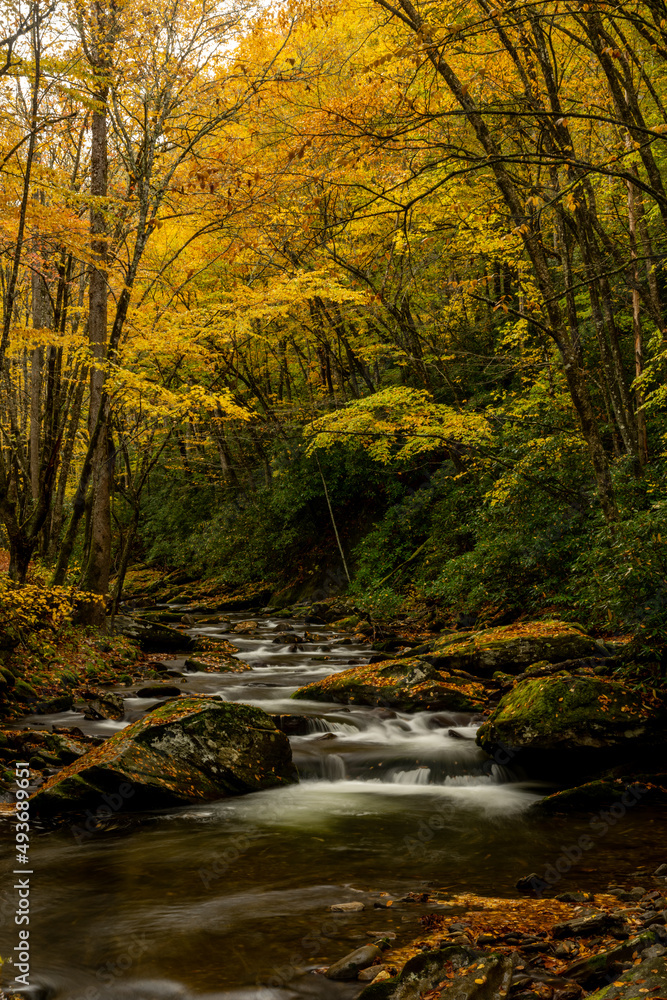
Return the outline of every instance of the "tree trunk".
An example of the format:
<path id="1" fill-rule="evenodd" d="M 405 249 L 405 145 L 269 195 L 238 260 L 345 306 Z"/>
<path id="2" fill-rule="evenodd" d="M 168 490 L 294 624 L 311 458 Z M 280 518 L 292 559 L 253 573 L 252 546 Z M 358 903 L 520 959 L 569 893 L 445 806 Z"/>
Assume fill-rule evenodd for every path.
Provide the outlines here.
<path id="1" fill-rule="evenodd" d="M 94 70 L 98 78 L 98 88 L 91 126 L 91 190 L 92 202 L 90 215 L 91 248 L 95 264 L 90 272 L 89 291 L 89 341 L 94 360 L 103 362 L 107 347 L 107 249 L 105 208 L 103 202 L 107 195 L 108 161 L 107 138 L 107 109 L 108 85 L 105 76 L 108 66 L 108 55 L 95 46 L 96 60 Z M 89 427 L 90 433 L 102 418 L 93 459 L 91 529 L 91 544 L 82 579 L 82 589 L 104 596 L 108 595 L 111 557 L 111 476 L 106 409 L 103 405 L 104 385 L 104 370 L 102 365 L 93 364 L 90 376 L 90 396 Z M 105 611 L 103 601 L 86 603 L 81 615 L 89 624 L 101 624 Z"/>
<path id="2" fill-rule="evenodd" d="M 635 362 L 635 374 L 638 379 L 643 374 L 643 345 L 640 318 L 640 279 L 637 261 L 637 211 L 635 197 L 635 186 L 628 181 L 628 206 L 629 228 L 631 240 L 631 256 L 633 261 L 632 282 L 633 331 Z M 646 416 L 643 408 L 644 402 L 642 390 L 638 387 L 635 391 L 635 396 L 637 407 L 637 420 L 638 454 L 640 465 L 644 466 L 648 460 L 648 445 Z"/>

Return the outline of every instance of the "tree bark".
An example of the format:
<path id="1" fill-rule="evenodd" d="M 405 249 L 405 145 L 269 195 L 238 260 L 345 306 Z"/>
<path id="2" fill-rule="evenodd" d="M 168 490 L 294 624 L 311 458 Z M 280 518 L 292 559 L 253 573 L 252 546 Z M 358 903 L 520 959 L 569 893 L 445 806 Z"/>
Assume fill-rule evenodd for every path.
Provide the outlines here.
<path id="1" fill-rule="evenodd" d="M 94 30 L 97 36 L 90 47 L 96 86 L 95 95 L 96 104 L 91 121 L 91 202 L 90 217 L 91 249 L 94 261 L 89 280 L 89 310 L 88 337 L 94 361 L 90 375 L 89 429 L 91 433 L 101 419 L 93 461 L 91 527 L 91 543 L 82 578 L 82 589 L 104 597 L 108 594 L 111 558 L 111 477 L 109 436 L 103 399 L 105 378 L 103 364 L 107 351 L 107 226 L 105 201 L 108 189 L 107 106 L 109 87 L 110 54 L 102 4 L 97 2 L 94 7 Z M 91 601 L 86 604 L 81 614 L 90 624 L 101 624 L 106 610 L 102 601 Z"/>

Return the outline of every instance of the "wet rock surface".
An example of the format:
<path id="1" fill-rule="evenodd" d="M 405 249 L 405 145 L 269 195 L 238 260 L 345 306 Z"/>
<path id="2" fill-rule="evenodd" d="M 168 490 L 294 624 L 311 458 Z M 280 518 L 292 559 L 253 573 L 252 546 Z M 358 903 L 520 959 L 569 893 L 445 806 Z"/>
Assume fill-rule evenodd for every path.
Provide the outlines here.
<path id="1" fill-rule="evenodd" d="M 131 617 L 126 615 L 119 615 L 114 620 L 114 632 L 127 637 L 138 643 L 141 649 L 148 652 L 179 651 L 193 649 L 195 645 L 194 640 L 190 637 L 162 622 L 153 622 L 146 618 Z"/>
<path id="2" fill-rule="evenodd" d="M 374 945 L 365 945 L 348 954 L 327 969 L 324 975 L 329 979 L 342 981 L 356 979 L 359 972 L 372 965 L 374 961 L 380 957 L 381 953 L 380 949 Z"/>
<path id="3" fill-rule="evenodd" d="M 602 644 L 579 629 L 566 623 L 555 621 L 551 622 L 530 622 L 473 632 L 455 633 L 438 638 L 428 645 L 422 654 L 429 662 L 441 669 L 462 669 L 478 677 L 491 677 L 494 672 L 500 670 L 512 674 L 519 674 L 527 667 L 539 661 L 554 663 L 594 655 L 607 655 L 608 651 Z"/>
<path id="4" fill-rule="evenodd" d="M 504 696 L 490 718 L 480 729 L 477 736 L 478 743 L 488 751 L 502 745 L 513 750 L 526 750 L 537 748 L 543 750 L 566 751 L 596 748 L 627 747 L 639 741 L 659 742 L 661 738 L 660 718 L 656 719 L 654 707 L 648 705 L 642 695 L 620 682 L 593 676 L 575 676 L 565 672 L 522 681 Z"/>
<path id="5" fill-rule="evenodd" d="M 394 707 L 408 711 L 426 710 L 437 711 L 477 711 L 486 704 L 484 688 L 480 683 L 445 673 L 420 658 L 404 658 L 354 667 L 327 677 L 297 690 L 292 697 L 299 699 L 366 705 Z"/>
<path id="6" fill-rule="evenodd" d="M 120 720 L 124 718 L 124 709 L 123 698 L 119 695 L 111 692 L 93 688 L 80 691 L 79 696 L 84 703 L 86 714 L 85 718 Z"/>
<path id="7" fill-rule="evenodd" d="M 384 968 L 397 967 L 395 976 L 377 974 L 360 995 L 364 1000 L 418 1000 L 425 996 L 453 1000 L 509 998 L 513 1000 L 576 1000 L 586 997 L 602 1000 L 611 995 L 625 1000 L 667 996 L 666 932 L 659 924 L 636 933 L 646 908 L 667 905 L 659 892 L 646 892 L 630 906 L 618 912 L 612 894 L 591 895 L 584 907 L 549 899 L 528 901 L 465 897 L 451 899 L 451 905 L 459 903 L 469 911 L 454 921 L 438 911 L 421 918 L 426 931 L 425 940 L 415 940 L 411 946 L 382 954 Z M 621 943 L 613 937 L 622 930 L 626 937 Z"/>
<path id="8" fill-rule="evenodd" d="M 215 799 L 289 783 L 295 779 L 288 740 L 262 710 L 242 705 L 232 705 L 206 698 L 184 698 L 160 706 L 50 778 L 31 799 L 35 814 L 51 815 L 89 807 L 104 795 L 124 787 L 128 808 L 136 810 Z"/>

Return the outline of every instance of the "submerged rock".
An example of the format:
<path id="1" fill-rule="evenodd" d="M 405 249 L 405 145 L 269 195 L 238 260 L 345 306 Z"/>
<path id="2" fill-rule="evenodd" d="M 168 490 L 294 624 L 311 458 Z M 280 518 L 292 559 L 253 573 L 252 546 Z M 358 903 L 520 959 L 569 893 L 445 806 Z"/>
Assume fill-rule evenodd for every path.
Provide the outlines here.
<path id="1" fill-rule="evenodd" d="M 123 796 L 122 808 L 145 809 L 212 800 L 289 783 L 296 779 L 288 740 L 261 709 L 199 697 L 179 699 L 160 706 L 48 780 L 31 799 L 34 813 L 45 815 L 90 808 L 106 796 Z"/>
<path id="2" fill-rule="evenodd" d="M 645 775 L 641 774 L 631 779 L 611 776 L 604 776 L 577 786 L 553 793 L 536 803 L 535 809 L 546 813 L 571 812 L 586 812 L 616 805 L 617 810 L 622 807 L 622 813 L 639 802 L 652 805 L 667 804 L 667 774 L 655 775 Z"/>
<path id="3" fill-rule="evenodd" d="M 407 711 L 420 710 L 476 711 L 483 707 L 486 701 L 483 684 L 447 674 L 420 658 L 406 658 L 375 664 L 361 665 L 329 676 L 298 689 L 291 697 L 298 699 L 391 707 Z"/>

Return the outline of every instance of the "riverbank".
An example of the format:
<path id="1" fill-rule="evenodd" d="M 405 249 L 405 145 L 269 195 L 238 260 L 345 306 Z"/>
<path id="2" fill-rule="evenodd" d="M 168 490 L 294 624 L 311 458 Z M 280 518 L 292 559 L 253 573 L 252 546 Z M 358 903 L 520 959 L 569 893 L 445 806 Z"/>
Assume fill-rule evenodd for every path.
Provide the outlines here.
<path id="1" fill-rule="evenodd" d="M 461 998 L 483 998 L 520 997 L 524 1000 L 573 1000 L 608 990 L 613 983 L 613 996 L 631 995 L 626 991 L 653 992 L 667 985 L 664 958 L 667 951 L 666 907 L 667 865 L 643 880 L 650 885 L 627 888 L 611 885 L 606 892 L 571 892 L 541 899 L 480 897 L 470 893 L 446 897 L 434 893 L 411 893 L 399 899 L 384 898 L 373 905 L 403 909 L 428 903 L 433 909 L 419 918 L 423 934 L 406 945 L 395 947 L 392 931 L 344 957 L 322 973 L 328 978 L 374 983 L 359 995 L 366 1000 L 416 1000 L 449 994 Z M 651 991 L 640 988 L 649 974 L 658 985 Z"/>
<path id="2" fill-rule="evenodd" d="M 174 686 L 173 699 L 196 696 L 255 705 L 296 727 L 290 738 L 301 784 L 159 813 L 117 811 L 88 827 L 76 818 L 36 842 L 44 905 L 35 917 L 42 965 L 63 997 L 79 999 L 65 984 L 71 976 L 85 991 L 88 976 L 52 925 L 50 897 L 59 900 L 59 913 L 75 914 L 89 891 L 89 865 L 109 865 L 123 875 L 123 891 L 106 921 L 96 923 L 100 941 L 128 941 L 138 912 L 150 930 L 150 949 L 134 962 L 127 987 L 136 991 L 150 969 L 197 997 L 218 987 L 296 990 L 297 996 L 353 997 L 368 979 L 330 981 L 320 972 L 384 932 L 389 949 L 370 959 L 387 989 L 405 961 L 446 947 L 460 924 L 475 932 L 465 946 L 495 954 L 497 946 L 480 942 L 474 899 L 503 900 L 497 909 L 515 913 L 517 880 L 534 875 L 546 882 L 545 897 L 580 891 L 608 895 L 614 884 L 653 891 L 652 874 L 663 860 L 662 807 L 641 797 L 593 837 L 593 848 L 563 871 L 563 851 L 591 834 L 591 807 L 543 817 L 533 806 L 557 790 L 552 783 L 521 777 L 514 759 L 499 761 L 474 743 L 475 731 L 519 685 L 561 677 L 563 662 L 535 678 L 515 654 L 513 670 L 489 671 L 481 633 L 470 631 L 457 643 L 442 644 L 450 636 L 414 631 L 372 642 L 363 620 L 346 601 L 300 607 L 298 619 L 263 609 L 225 613 L 211 603 L 175 608 L 132 608 L 138 622 L 175 630 L 186 649 L 140 654 L 141 670 L 157 672 L 156 687 Z M 358 672 L 366 677 L 417 660 L 443 675 L 468 666 L 485 674 L 474 678 L 489 699 L 482 713 L 422 705 L 386 705 L 382 689 L 377 703 L 291 698 L 295 691 Z M 137 697 L 146 683 L 138 668 L 132 684 L 97 685 L 106 698 L 121 698 L 123 718 L 89 719 L 75 712 L 28 717 L 26 733 L 74 725 L 97 744 L 155 706 L 156 698 Z M 602 664 L 568 663 L 568 677 L 605 683 L 606 674 L 624 668 L 621 649 L 597 648 L 600 641 L 577 630 L 580 660 L 602 659 Z M 203 934 L 214 928 L 214 940 L 243 958 L 238 968 L 221 968 L 214 947 L 203 946 Z M 597 942 L 581 939 L 576 957 L 608 946 L 607 934 Z M 202 952 L 201 972 L 184 971 L 193 946 Z M 532 625 L 541 642 L 552 641 L 553 624 Z M 361 901 L 366 910 L 330 911 L 332 905 Z M 126 873 L 152 872 L 132 889 Z M 236 670 L 224 665 L 230 646 L 235 650 Z M 553 958 L 558 941 L 549 936 L 546 958 Z M 106 962 L 92 951 L 86 969 Z M 513 637 L 525 645 L 526 622 Z M 599 802 L 592 819 L 615 803 Z M 632 864 L 633 853 L 644 860 L 644 872 Z M 185 904 L 191 930 L 180 925 Z M 559 865 L 553 885 L 544 878 Z M 160 939 L 166 925 L 171 949 Z M 104 899 L 109 887 L 96 881 Z M 96 926 L 86 903 L 86 920 Z M 498 629 L 485 638 L 498 641 Z"/>

